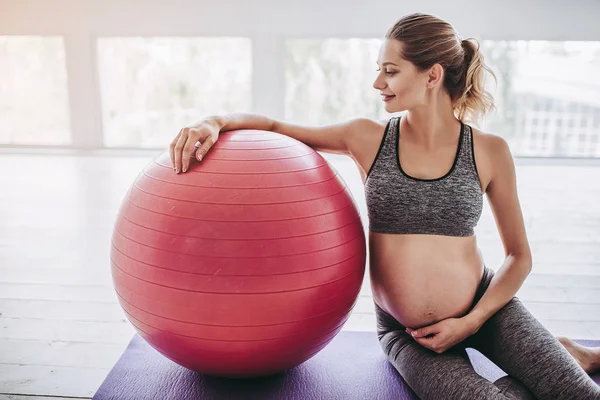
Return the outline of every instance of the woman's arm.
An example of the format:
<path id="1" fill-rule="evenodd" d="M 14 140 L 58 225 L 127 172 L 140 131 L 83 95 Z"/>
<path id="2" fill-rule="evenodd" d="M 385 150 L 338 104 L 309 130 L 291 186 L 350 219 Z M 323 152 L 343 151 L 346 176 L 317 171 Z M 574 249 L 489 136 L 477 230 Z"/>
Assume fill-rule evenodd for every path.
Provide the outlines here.
<path id="1" fill-rule="evenodd" d="M 307 126 L 294 124 L 279 120 L 271 119 L 263 115 L 250 113 L 234 113 L 215 117 L 221 132 L 239 129 L 251 129 L 266 130 L 282 134 L 298 140 L 318 151 L 330 153 L 345 154 L 349 154 L 349 144 L 355 134 L 359 133 L 361 129 L 373 124 L 373 121 L 366 118 L 357 118 L 342 122 L 333 124 L 318 126 Z"/>
<path id="2" fill-rule="evenodd" d="M 352 149 L 357 143 L 357 136 L 363 134 L 366 129 L 371 129 L 376 122 L 366 118 L 357 118 L 339 123 L 315 127 L 298 125 L 272 119 L 260 114 L 252 113 L 233 113 L 206 117 L 197 124 L 182 129 L 171 143 L 171 157 L 175 170 L 185 172 L 189 166 L 192 153 L 196 151 L 195 146 L 198 141 L 202 144 L 198 150 L 199 156 L 203 157 L 218 138 L 220 132 L 235 130 L 262 130 L 276 132 L 296 139 L 316 150 L 331 153 L 351 155 Z"/>
<path id="3" fill-rule="evenodd" d="M 471 322 L 474 330 L 477 331 L 483 323 L 509 302 L 520 288 L 532 268 L 532 256 L 526 233 L 523 217 L 517 193 L 516 177 L 514 162 L 507 142 L 499 136 L 489 135 L 487 138 L 486 153 L 490 155 L 492 162 L 492 177 L 486 192 L 505 251 L 506 257 L 503 264 L 494 276 L 487 290 L 478 303 L 465 318 Z"/>

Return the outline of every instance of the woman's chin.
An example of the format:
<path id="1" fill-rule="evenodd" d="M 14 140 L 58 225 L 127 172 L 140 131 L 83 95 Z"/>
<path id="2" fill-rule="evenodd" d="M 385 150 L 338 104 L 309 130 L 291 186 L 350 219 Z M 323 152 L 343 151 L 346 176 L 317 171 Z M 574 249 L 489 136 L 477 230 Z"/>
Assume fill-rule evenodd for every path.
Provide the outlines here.
<path id="1" fill-rule="evenodd" d="M 392 104 L 389 102 L 385 104 L 385 110 L 390 113 L 395 113 L 405 111 L 405 108 L 401 105 L 396 104 Z"/>

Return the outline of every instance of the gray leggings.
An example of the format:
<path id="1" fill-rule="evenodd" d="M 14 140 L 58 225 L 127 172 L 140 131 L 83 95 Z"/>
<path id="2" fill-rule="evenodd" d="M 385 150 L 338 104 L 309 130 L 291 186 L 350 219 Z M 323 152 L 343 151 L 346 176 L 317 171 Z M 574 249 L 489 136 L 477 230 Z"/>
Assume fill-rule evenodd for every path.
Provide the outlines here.
<path id="1" fill-rule="evenodd" d="M 422 399 L 554 399 L 600 399 L 600 388 L 560 343 L 523 305 L 517 297 L 513 299 L 483 324 L 477 333 L 443 353 L 439 354 L 418 344 L 398 321 L 375 304 L 378 337 L 382 348 L 389 361 L 418 396 Z M 471 365 L 465 348 L 475 348 L 508 374 L 493 383 L 479 375 Z M 475 306 L 489 286 L 495 271 L 486 267 L 471 308 Z"/>

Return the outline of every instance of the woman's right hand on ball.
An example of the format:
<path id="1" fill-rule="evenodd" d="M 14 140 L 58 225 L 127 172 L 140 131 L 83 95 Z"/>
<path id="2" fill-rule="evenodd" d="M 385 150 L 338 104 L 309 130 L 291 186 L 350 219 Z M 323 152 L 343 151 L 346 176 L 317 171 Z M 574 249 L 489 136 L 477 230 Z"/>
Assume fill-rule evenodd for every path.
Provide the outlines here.
<path id="1" fill-rule="evenodd" d="M 215 120 L 211 119 L 206 119 L 196 124 L 183 128 L 170 144 L 170 155 L 172 164 L 176 173 L 185 172 L 188 170 L 192 157 L 195 157 L 198 161 L 202 161 L 210 149 L 217 140 L 219 135 L 220 129 Z"/>

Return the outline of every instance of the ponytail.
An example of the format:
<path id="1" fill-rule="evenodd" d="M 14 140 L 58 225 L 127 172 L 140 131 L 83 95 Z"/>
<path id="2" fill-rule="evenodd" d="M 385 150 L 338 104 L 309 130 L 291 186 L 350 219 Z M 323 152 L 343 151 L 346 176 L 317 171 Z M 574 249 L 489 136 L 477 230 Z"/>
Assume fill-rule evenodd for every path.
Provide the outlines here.
<path id="1" fill-rule="evenodd" d="M 495 109 L 494 101 L 492 95 L 484 90 L 484 85 L 485 71 L 488 71 L 495 80 L 495 75 L 488 66 L 485 65 L 483 55 L 479 49 L 479 43 L 474 39 L 476 44 L 469 39 L 461 40 L 461 46 L 464 52 L 464 86 L 460 95 L 454 102 L 454 110 L 458 119 L 463 120 L 467 119 L 473 122 L 476 122 L 487 113 Z"/>

